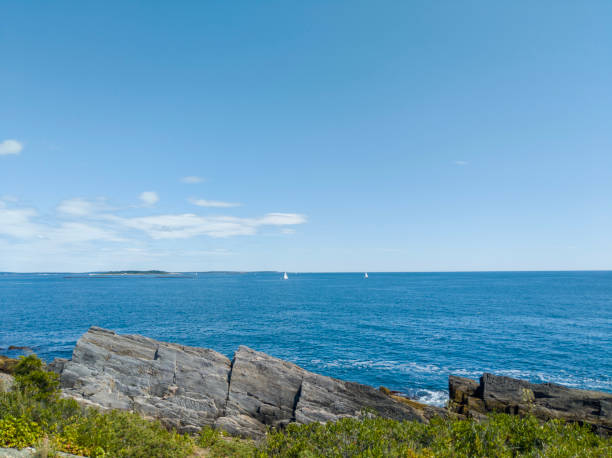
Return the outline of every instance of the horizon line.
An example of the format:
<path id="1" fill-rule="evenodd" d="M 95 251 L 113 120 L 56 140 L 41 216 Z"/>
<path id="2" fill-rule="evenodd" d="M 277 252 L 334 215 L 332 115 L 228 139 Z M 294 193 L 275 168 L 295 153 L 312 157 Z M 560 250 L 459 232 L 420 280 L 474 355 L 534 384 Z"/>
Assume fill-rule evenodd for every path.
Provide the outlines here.
<path id="1" fill-rule="evenodd" d="M 374 271 L 369 270 L 333 271 L 310 271 L 288 270 L 271 270 L 267 269 L 257 270 L 205 270 L 201 271 L 191 270 L 174 270 L 168 271 L 160 269 L 150 269 L 144 270 L 136 269 L 114 270 L 78 271 L 0 271 L 0 274 L 97 274 L 113 272 L 121 273 L 119 272 L 129 271 L 142 273 L 146 273 L 154 270 L 161 274 L 178 273 L 176 274 L 195 273 L 234 273 L 238 274 L 255 273 L 281 273 L 285 272 L 297 274 L 363 274 L 364 272 L 376 274 L 427 273 L 529 273 L 566 272 L 612 272 L 612 268 L 607 269 L 507 269 L 475 270 L 407 270 L 403 271 L 389 270 Z"/>

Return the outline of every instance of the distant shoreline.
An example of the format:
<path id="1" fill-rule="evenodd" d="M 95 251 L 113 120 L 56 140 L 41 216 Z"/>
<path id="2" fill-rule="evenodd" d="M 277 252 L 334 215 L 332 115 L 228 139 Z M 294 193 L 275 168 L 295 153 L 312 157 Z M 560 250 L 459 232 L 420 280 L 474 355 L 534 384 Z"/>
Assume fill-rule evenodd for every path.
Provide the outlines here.
<path id="1" fill-rule="evenodd" d="M 137 271 L 99 272 L 83 271 L 85 272 L 40 271 L 26 272 L 0 271 L 0 275 L 18 274 L 29 275 L 52 275 L 65 274 L 88 275 L 171 275 L 198 274 L 251 274 L 268 273 L 281 274 L 285 271 L 279 270 L 212 270 L 208 271 L 180 271 L 176 272 L 156 271 Z M 607 273 L 612 272 L 612 269 L 593 269 L 571 270 L 460 270 L 420 271 L 377 271 L 367 270 L 369 274 L 482 274 L 505 273 L 520 273 L 524 274 L 533 273 Z M 356 271 L 302 271 L 286 270 L 286 272 L 296 274 L 363 274 L 366 270 Z"/>

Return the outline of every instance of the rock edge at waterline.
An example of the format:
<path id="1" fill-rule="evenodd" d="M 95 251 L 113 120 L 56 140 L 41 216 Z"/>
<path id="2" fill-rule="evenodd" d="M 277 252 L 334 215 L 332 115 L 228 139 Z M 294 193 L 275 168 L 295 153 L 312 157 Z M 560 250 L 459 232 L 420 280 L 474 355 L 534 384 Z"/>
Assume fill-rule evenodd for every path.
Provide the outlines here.
<path id="1" fill-rule="evenodd" d="M 542 420 L 557 419 L 587 424 L 600 434 L 612 435 L 612 394 L 603 392 L 574 389 L 551 383 L 536 384 L 521 380 L 485 373 L 478 382 L 471 379 L 455 376 L 449 376 L 449 411 L 479 419 L 492 412 L 501 412 L 518 415 L 530 414 Z"/>
<path id="2" fill-rule="evenodd" d="M 184 432 L 197 432 L 202 426 L 210 425 L 236 435 L 258 437 L 264 435 L 268 426 L 281 427 L 293 422 L 301 423 L 334 421 L 344 417 L 359 417 L 366 408 L 385 418 L 427 422 L 432 415 L 446 415 L 446 410 L 438 408 L 421 409 L 399 402 L 370 386 L 335 379 L 310 372 L 296 365 L 243 346 L 239 347 L 231 361 L 223 355 L 212 350 L 162 342 L 138 335 L 119 335 L 112 331 L 93 326 L 78 340 L 71 360 L 55 359 L 49 367 L 59 374 L 63 396 L 74 398 L 81 403 L 103 409 L 133 410 L 149 418 L 159 419 L 164 424 Z"/>

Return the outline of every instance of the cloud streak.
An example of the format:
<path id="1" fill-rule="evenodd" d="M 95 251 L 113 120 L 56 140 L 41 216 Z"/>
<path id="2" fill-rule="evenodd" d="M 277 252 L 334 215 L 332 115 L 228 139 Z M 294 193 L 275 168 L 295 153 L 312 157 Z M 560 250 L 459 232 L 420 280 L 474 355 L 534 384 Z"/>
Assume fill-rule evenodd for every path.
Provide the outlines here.
<path id="1" fill-rule="evenodd" d="M 8 236 L 15 239 L 32 240 L 46 240 L 58 244 L 70 244 L 98 240 L 119 242 L 127 240 L 119 235 L 113 230 L 77 221 L 65 222 L 55 225 L 46 224 L 34 221 L 39 215 L 36 210 L 29 208 L 7 208 L 6 204 L 0 201 L 0 236 Z"/>
<path id="2" fill-rule="evenodd" d="M 37 270 L 44 271 L 92 270 L 99 268 L 134 266 L 147 266 L 161 258 L 170 263 L 177 262 L 177 257 L 192 263 L 194 258 L 232 254 L 222 248 L 224 242 L 195 241 L 196 238 L 223 239 L 240 236 L 254 236 L 260 233 L 281 235 L 292 233 L 294 227 L 308 222 L 306 216 L 298 213 L 285 213 L 271 212 L 258 217 L 214 216 L 189 213 L 150 214 L 154 211 L 147 206 L 118 208 L 109 206 L 104 198 L 88 199 L 78 197 L 61 201 L 55 208 L 55 214 L 20 205 L 19 200 L 0 199 L 0 270 L 27 271 Z"/>
<path id="3" fill-rule="evenodd" d="M 206 217 L 188 213 L 185 214 L 171 214 L 131 218 L 114 218 L 116 222 L 126 227 L 142 231 L 154 239 L 184 239 L 199 236 L 207 236 L 215 238 L 224 238 L 242 235 L 254 235 L 261 226 L 288 226 L 306 223 L 306 216 L 292 213 L 270 213 L 258 218 L 243 218 L 226 216 Z"/>
<path id="4" fill-rule="evenodd" d="M 78 197 L 65 200 L 60 203 L 57 208 L 57 211 L 65 215 L 77 216 L 87 216 L 104 211 L 108 211 L 109 208 L 104 199 L 100 198 L 93 201 Z"/>
<path id="5" fill-rule="evenodd" d="M 226 208 L 238 207 L 242 205 L 239 203 L 233 203 L 229 202 L 219 201 L 200 199 L 195 199 L 193 198 L 188 201 L 197 206 L 203 207 Z"/>
<path id="6" fill-rule="evenodd" d="M 185 239 L 200 236 L 223 238 L 244 235 L 254 235 L 263 227 L 277 227 L 287 229 L 307 222 L 306 216 L 298 213 L 267 213 L 260 217 L 248 218 L 232 216 L 204 216 L 191 213 L 150 215 L 146 216 L 126 217 L 110 213 L 104 201 L 99 199 L 93 201 L 80 198 L 73 198 L 61 202 L 57 207 L 58 216 L 70 220 L 55 224 L 38 222 L 39 214 L 34 208 L 9 208 L 5 202 L 0 201 L 0 235 L 24 239 L 36 238 L 53 240 L 63 243 L 68 243 L 89 240 L 125 241 L 134 237 L 133 231 L 143 232 L 152 239 Z"/>
<path id="7" fill-rule="evenodd" d="M 0 142 L 0 156 L 5 155 L 16 155 L 20 154 L 23 149 L 23 144 L 16 140 L 12 139 L 8 139 Z"/>
<path id="8" fill-rule="evenodd" d="M 187 184 L 195 184 L 200 183 L 204 181 L 203 178 L 202 178 L 198 176 L 185 176 L 180 179 L 181 182 Z"/>

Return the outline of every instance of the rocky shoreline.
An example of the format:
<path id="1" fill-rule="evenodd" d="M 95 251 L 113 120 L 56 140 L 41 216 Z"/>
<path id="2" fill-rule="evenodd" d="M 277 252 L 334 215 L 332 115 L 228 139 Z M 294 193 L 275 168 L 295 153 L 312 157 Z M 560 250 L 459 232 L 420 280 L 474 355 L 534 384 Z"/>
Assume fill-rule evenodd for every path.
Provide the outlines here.
<path id="1" fill-rule="evenodd" d="M 367 411 L 386 418 L 427 423 L 433 416 L 449 416 L 481 418 L 489 412 L 500 411 L 513 414 L 531 414 L 543 420 L 555 418 L 588 424 L 599 433 L 612 435 L 612 394 L 585 390 L 576 390 L 553 384 L 535 384 L 506 377 L 484 374 L 479 382 L 455 376 L 449 378 L 449 403 L 446 409 L 426 405 L 394 395 L 387 390 L 340 380 L 310 372 L 296 365 L 243 346 L 239 347 L 232 360 L 213 350 L 162 342 L 138 335 L 123 335 L 93 326 L 77 342 L 71 360 L 55 359 L 48 367 L 59 374 L 63 396 L 73 398 L 83 404 L 103 409 L 132 410 L 183 432 L 193 433 L 205 426 L 212 426 L 236 435 L 255 438 L 263 436 L 269 427 L 283 427 L 290 423 L 329 422 L 345 417 L 360 417 Z"/>

